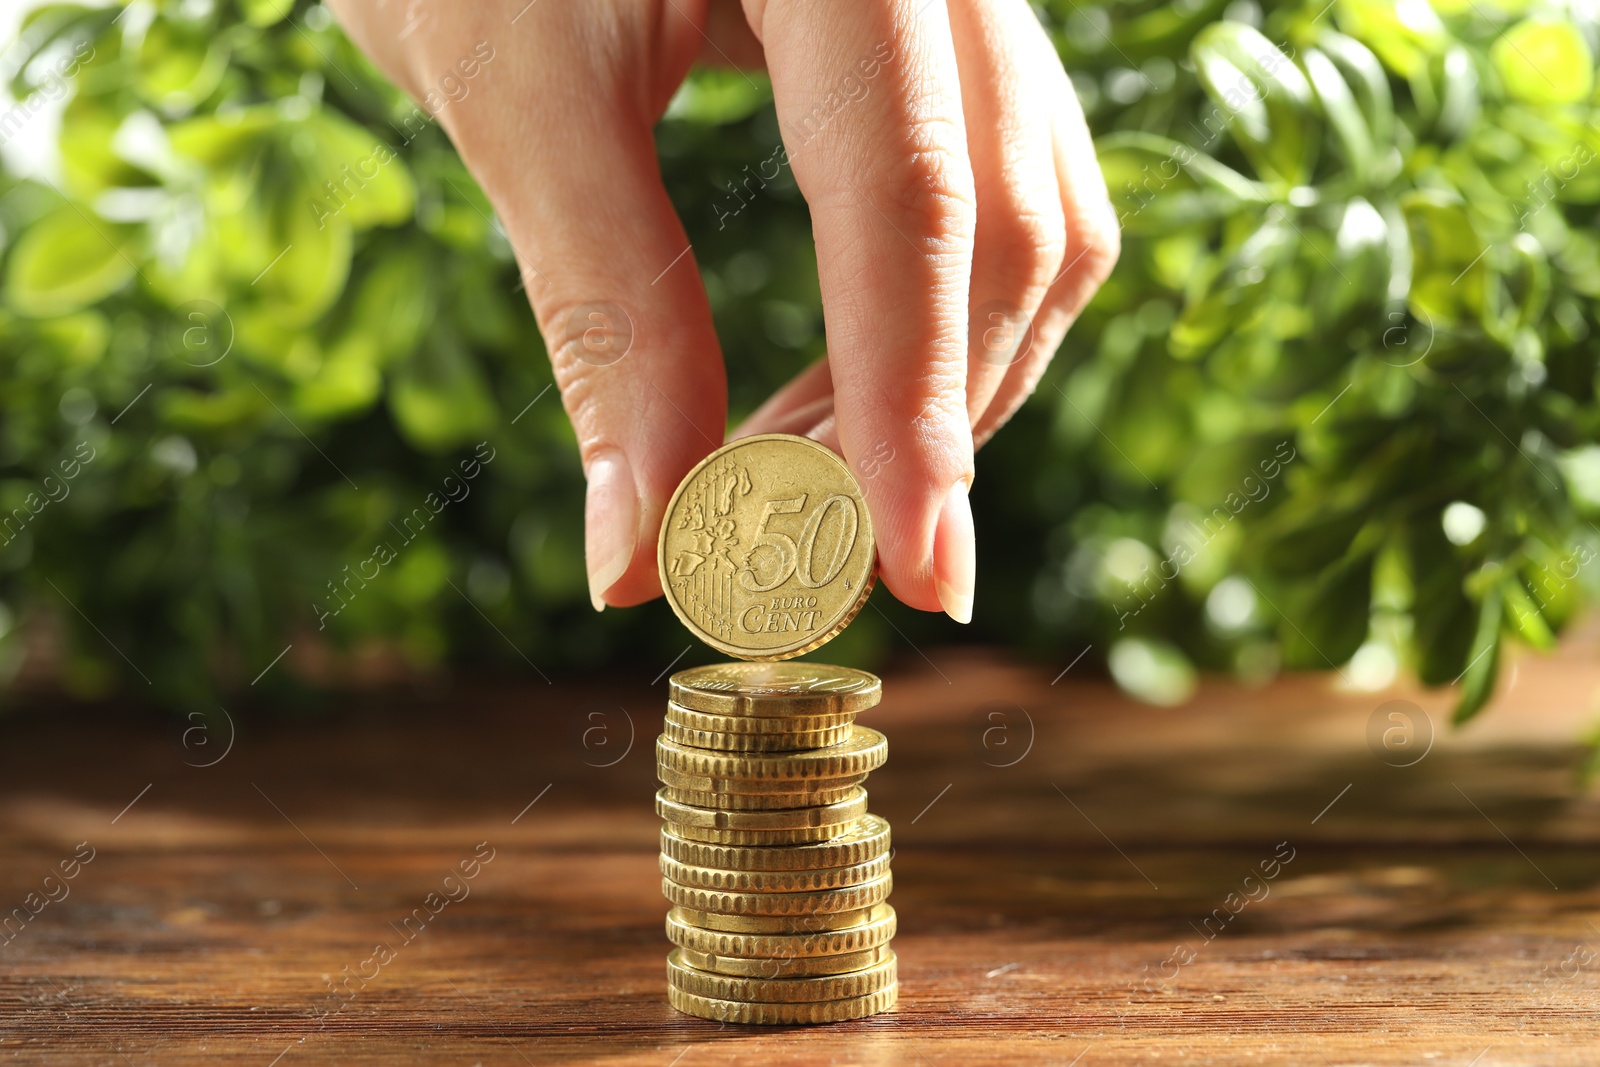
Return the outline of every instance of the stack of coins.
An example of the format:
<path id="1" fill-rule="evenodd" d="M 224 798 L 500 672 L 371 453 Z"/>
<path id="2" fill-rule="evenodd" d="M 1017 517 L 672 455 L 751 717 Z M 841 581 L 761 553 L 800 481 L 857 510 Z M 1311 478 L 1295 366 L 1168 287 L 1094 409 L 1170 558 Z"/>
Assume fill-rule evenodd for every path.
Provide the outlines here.
<path id="1" fill-rule="evenodd" d="M 898 993 L 896 959 L 890 945 L 897 920 L 890 904 L 890 830 L 886 821 L 867 812 L 863 780 L 886 760 L 887 744 L 882 734 L 854 723 L 855 714 L 878 703 L 882 684 L 867 672 L 807 663 L 748 662 L 721 664 L 679 672 L 671 678 L 665 730 L 657 742 L 658 812 L 663 818 L 660 862 L 664 894 L 672 904 L 665 930 L 676 947 L 668 957 L 669 999 L 675 1008 L 698 1017 L 735 1023 L 798 1024 L 861 1018 L 893 1007 Z"/>
<path id="2" fill-rule="evenodd" d="M 858 670 L 780 662 L 816 649 L 841 631 L 861 609 L 875 581 L 876 552 L 871 515 L 859 485 L 840 457 L 814 440 L 769 433 L 730 441 L 688 472 L 669 502 L 658 542 L 658 569 L 667 602 L 691 633 L 722 653 L 748 660 L 681 672 L 673 677 L 664 733 L 657 745 L 664 893 L 674 906 L 667 919 L 670 1003 L 688 1014 L 725 1022 L 778 1024 L 817 1023 L 865 1017 L 892 1007 L 898 992 L 889 865 L 889 826 L 866 812 L 865 777 L 885 761 L 884 736 L 854 724 L 854 716 L 880 700 L 879 679 Z"/>

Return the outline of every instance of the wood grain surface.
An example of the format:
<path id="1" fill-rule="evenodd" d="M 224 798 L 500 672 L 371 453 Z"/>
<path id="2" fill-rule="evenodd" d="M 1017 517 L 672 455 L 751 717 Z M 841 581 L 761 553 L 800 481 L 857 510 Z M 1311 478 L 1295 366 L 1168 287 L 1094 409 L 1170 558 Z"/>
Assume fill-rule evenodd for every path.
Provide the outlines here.
<path id="1" fill-rule="evenodd" d="M 546 1064 L 1112 1064 L 1600 1064 L 1600 804 L 1575 781 L 1599 680 L 1591 632 L 1554 657 L 1517 662 L 1493 708 L 1467 731 L 1450 732 L 1442 697 L 1344 692 L 1336 676 L 1291 678 L 1257 690 L 1209 682 L 1193 705 L 1167 710 L 1135 705 L 1100 680 L 1013 665 L 995 656 L 933 650 L 886 677 L 885 701 L 861 720 L 889 734 L 890 762 L 868 780 L 873 810 L 892 820 L 902 996 L 895 1013 L 814 1029 L 743 1029 L 679 1016 L 667 1006 L 651 756 L 666 684 L 472 686 L 359 701 L 336 715 L 236 716 L 198 731 L 131 714 L 41 706 L 0 719 L 0 917 L 14 916 L 0 937 L 0 1062 L 61 1065 Z"/>

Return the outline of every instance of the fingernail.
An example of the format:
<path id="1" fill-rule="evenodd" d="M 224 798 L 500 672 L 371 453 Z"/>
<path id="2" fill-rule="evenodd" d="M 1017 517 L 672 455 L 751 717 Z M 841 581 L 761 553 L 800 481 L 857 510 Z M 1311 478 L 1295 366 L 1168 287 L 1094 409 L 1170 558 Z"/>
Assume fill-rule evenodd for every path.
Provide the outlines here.
<path id="1" fill-rule="evenodd" d="M 617 451 L 605 451 L 594 456 L 588 465 L 585 518 L 586 528 L 586 563 L 592 604 L 597 612 L 605 609 L 604 595 L 627 571 L 637 547 L 639 515 L 639 499 L 633 477 L 625 458 Z"/>
<path id="2" fill-rule="evenodd" d="M 975 534 L 966 481 L 957 481 L 951 488 L 941 508 L 935 531 L 933 551 L 933 566 L 936 591 L 940 604 L 948 615 L 957 622 L 967 624 L 971 620 L 976 570 Z"/>

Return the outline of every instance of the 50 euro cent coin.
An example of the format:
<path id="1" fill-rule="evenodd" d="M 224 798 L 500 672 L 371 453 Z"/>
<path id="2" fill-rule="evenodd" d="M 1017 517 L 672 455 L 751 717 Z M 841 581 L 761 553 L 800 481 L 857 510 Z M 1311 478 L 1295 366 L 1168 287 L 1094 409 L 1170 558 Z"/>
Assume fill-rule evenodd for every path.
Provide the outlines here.
<path id="1" fill-rule="evenodd" d="M 680 831 L 706 829 L 762 831 L 775 831 L 832 826 L 854 822 L 866 813 L 868 798 L 866 790 L 858 786 L 844 799 L 831 804 L 782 809 L 729 811 L 684 804 L 671 798 L 666 788 L 657 792 L 656 812 Z"/>
<path id="2" fill-rule="evenodd" d="M 734 794 L 752 797 L 792 795 L 790 796 L 821 797 L 826 794 L 843 794 L 853 786 L 862 784 L 867 777 L 867 772 L 824 778 L 772 779 L 728 777 L 720 778 L 682 773 L 657 764 L 657 779 L 675 789 L 718 794 Z M 804 800 L 795 804 L 769 804 L 765 806 L 797 806 L 818 801 Z M 763 806 L 756 801 L 748 801 L 746 806 Z M 739 807 L 740 803 L 732 803 L 726 806 Z"/>
<path id="3" fill-rule="evenodd" d="M 804 870 L 770 871 L 702 867 L 683 863 L 663 854 L 659 858 L 659 868 L 662 876 L 680 885 L 722 892 L 780 894 L 800 893 L 840 889 L 868 883 L 888 873 L 890 856 L 886 853 L 851 866 Z"/>
<path id="4" fill-rule="evenodd" d="M 889 950 L 886 945 L 858 951 L 819 956 L 772 956 L 761 958 L 747 958 L 721 955 L 680 947 L 678 953 L 682 962 L 699 970 L 741 977 L 762 978 L 804 977 L 840 974 L 869 967 L 886 959 Z"/>
<path id="5" fill-rule="evenodd" d="M 751 847 L 785 847 L 828 842 L 842 836 L 852 823 L 841 823 L 770 830 L 762 829 L 756 830 L 732 829 L 676 824 L 668 820 L 667 827 L 678 836 L 708 844 L 733 845 Z"/>
<path id="6" fill-rule="evenodd" d="M 881 680 L 868 672 L 813 662 L 728 662 L 689 668 L 678 672 L 669 679 L 669 704 L 696 712 L 730 718 L 754 719 L 854 715 L 878 705 L 882 694 Z"/>
<path id="7" fill-rule="evenodd" d="M 785 1003 L 733 1001 L 699 996 L 668 984 L 669 1003 L 682 1013 L 709 1020 L 748 1025 L 797 1025 L 820 1024 L 865 1018 L 893 1008 L 897 1002 L 898 984 L 893 984 L 867 995 L 837 1001 Z"/>
<path id="8" fill-rule="evenodd" d="M 678 908 L 671 909 L 666 918 L 666 933 L 669 940 L 679 947 L 716 956 L 755 960 L 824 957 L 865 951 L 889 945 L 897 930 L 896 913 L 891 905 L 884 903 L 870 910 L 859 922 L 836 929 L 811 929 L 777 932 L 717 929 L 694 923 Z"/>
<path id="9" fill-rule="evenodd" d="M 783 781 L 833 778 L 868 773 L 882 766 L 887 758 L 887 739 L 877 731 L 856 724 L 846 740 L 831 746 L 794 752 L 772 753 L 734 753 L 713 751 L 682 744 L 659 736 L 656 745 L 657 770 L 669 770 L 677 774 L 708 778 Z"/>
<path id="10" fill-rule="evenodd" d="M 852 726 L 857 713 L 849 712 L 772 715 L 727 715 L 700 711 L 669 701 L 665 721 L 675 723 L 685 728 L 710 732 L 749 734 L 776 734 L 809 733 Z"/>
<path id="11" fill-rule="evenodd" d="M 738 732 L 689 728 L 675 721 L 669 716 L 663 724 L 663 736 L 678 744 L 705 749 L 734 752 L 780 752 L 805 750 L 836 745 L 849 739 L 852 728 L 850 723 L 809 731 L 771 732 Z"/>
<path id="12" fill-rule="evenodd" d="M 668 955 L 669 982 L 672 987 L 693 995 L 730 1001 L 772 1003 L 796 1003 L 836 1001 L 870 995 L 895 984 L 897 980 L 897 960 L 891 948 L 882 960 L 858 971 L 809 977 L 757 978 L 734 976 L 699 970 L 686 964 L 677 949 Z"/>
<path id="13" fill-rule="evenodd" d="M 879 816 L 869 813 L 850 825 L 837 837 L 823 842 L 782 847 L 744 846 L 694 840 L 678 834 L 669 826 L 663 827 L 660 837 L 660 851 L 663 858 L 691 866 L 749 871 L 796 871 L 848 867 L 890 855 L 891 831 L 888 822 Z"/>
<path id="14" fill-rule="evenodd" d="M 846 800 L 853 794 L 853 788 L 847 787 L 837 790 L 807 794 L 729 794 L 680 789 L 669 784 L 663 791 L 668 798 L 683 804 L 706 808 L 716 808 L 736 811 L 798 808 L 810 805 L 824 805 Z"/>
<path id="15" fill-rule="evenodd" d="M 861 610 L 875 578 L 876 552 L 871 519 L 861 488 L 843 461 L 828 448 L 807 438 L 782 433 L 741 438 L 716 450 L 687 474 L 668 503 L 658 546 L 658 567 L 665 596 L 674 613 L 699 639 L 722 652 L 746 660 L 786 660 L 816 648 L 836 635 Z"/>
<path id="16" fill-rule="evenodd" d="M 729 915 L 772 916 L 806 916 L 858 911 L 887 901 L 893 887 L 892 874 L 886 873 L 872 881 L 851 886 L 821 890 L 786 892 L 746 892 L 726 891 L 683 885 L 667 877 L 662 880 L 663 895 L 675 905 L 683 908 Z"/>
<path id="17" fill-rule="evenodd" d="M 755 916 L 733 915 L 678 906 L 672 909 L 671 915 L 676 915 L 680 922 L 708 930 L 735 933 L 781 935 L 811 934 L 844 930 L 865 924 L 874 919 L 875 907 L 847 911 L 791 916 Z"/>

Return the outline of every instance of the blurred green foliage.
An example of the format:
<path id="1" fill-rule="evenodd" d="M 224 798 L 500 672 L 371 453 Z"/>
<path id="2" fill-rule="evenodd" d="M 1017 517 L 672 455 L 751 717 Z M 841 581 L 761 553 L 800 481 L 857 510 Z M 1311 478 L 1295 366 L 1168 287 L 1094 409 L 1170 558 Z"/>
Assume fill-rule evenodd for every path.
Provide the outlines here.
<path id="1" fill-rule="evenodd" d="M 1122 684 L 1150 701 L 1183 700 L 1198 665 L 1265 680 L 1281 668 L 1340 668 L 1360 683 L 1408 667 L 1429 684 L 1460 682 L 1463 717 L 1490 695 L 1507 639 L 1546 648 L 1595 582 L 1600 476 L 1594 330 L 1600 289 L 1594 9 L 1508 0 L 1121 3 L 1048 0 L 1040 10 L 1083 99 L 1124 228 L 1124 259 L 1029 404 L 979 458 L 980 593 L 971 638 L 1003 641 L 1064 666 L 1090 643 Z M 50 3 L 33 12 L 11 54 L 17 108 L 0 117 L 4 137 L 32 118 L 30 102 L 68 86 L 58 180 L 0 175 L 0 632 L 0 664 L 15 669 L 27 630 L 59 633 L 65 683 L 87 698 L 122 688 L 188 709 L 245 686 L 285 647 L 396 651 L 417 665 L 486 662 L 564 670 L 627 662 L 653 675 L 689 642 L 662 606 L 594 615 L 584 593 L 579 465 L 510 251 L 489 206 L 436 124 L 378 76 L 319 6 L 279 0 L 99 8 Z M 730 215 L 729 187 L 771 159 L 780 139 L 764 79 L 708 70 L 691 78 L 657 131 L 663 174 L 688 227 L 729 359 L 736 417 L 824 349 L 808 214 L 786 170 Z M 959 636 L 943 619 L 904 611 L 881 595 L 824 657 L 859 663 Z M 287 698 L 303 683 L 286 667 L 252 689 Z"/>

